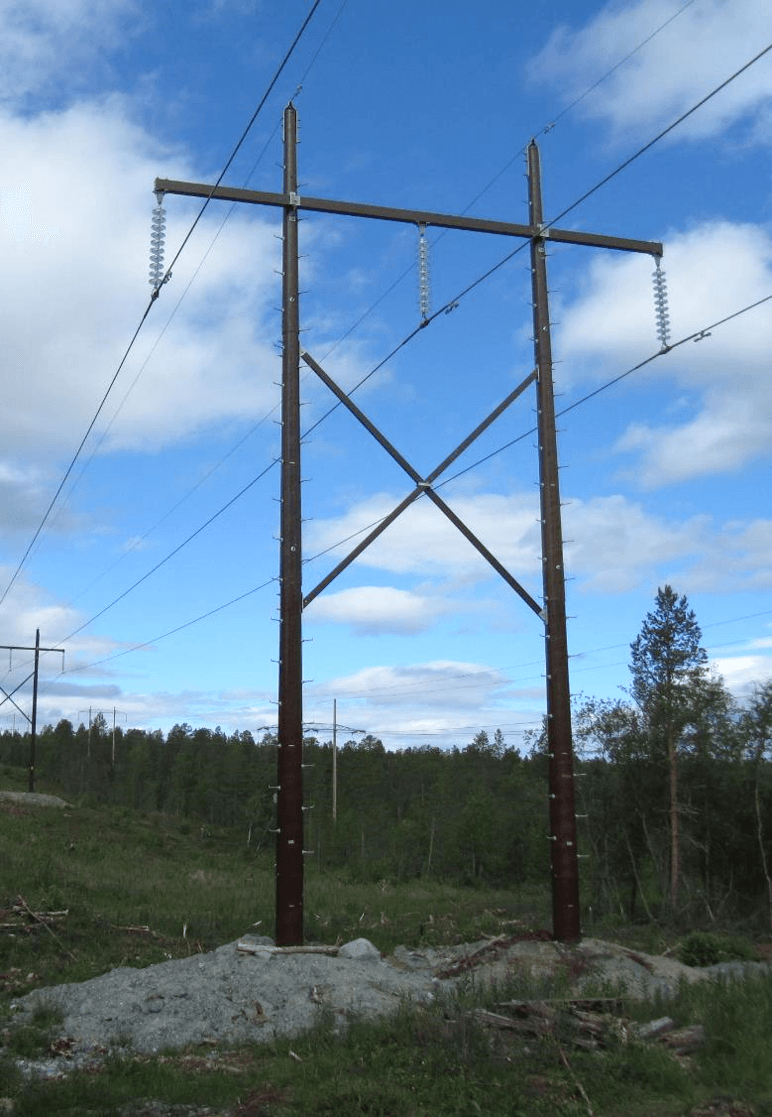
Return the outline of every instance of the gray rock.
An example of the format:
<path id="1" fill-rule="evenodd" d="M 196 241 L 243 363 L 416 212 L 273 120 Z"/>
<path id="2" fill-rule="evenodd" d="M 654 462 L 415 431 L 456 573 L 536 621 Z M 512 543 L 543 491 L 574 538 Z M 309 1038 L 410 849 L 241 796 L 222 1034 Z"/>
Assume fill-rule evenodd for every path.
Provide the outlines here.
<path id="1" fill-rule="evenodd" d="M 370 941 L 365 938 L 358 938 L 347 943 L 340 947 L 338 953 L 339 957 L 360 961 L 380 961 L 381 955 L 377 949 Z"/>
<path id="2" fill-rule="evenodd" d="M 67 802 L 56 796 L 46 794 L 31 792 L 22 792 L 6 791 L 4 790 L 0 792 L 0 799 L 22 804 L 41 806 L 46 806 L 63 808 L 71 806 Z"/>
<path id="3" fill-rule="evenodd" d="M 394 949 L 393 954 L 394 959 L 401 964 L 411 969 L 420 970 L 431 969 L 434 964 L 432 960 L 424 954 L 418 951 L 412 951 L 403 945 L 399 945 Z"/>
<path id="4" fill-rule="evenodd" d="M 728 978 L 738 980 L 744 980 L 750 977 L 758 976 L 772 972 L 769 963 L 738 960 L 732 960 L 715 964 L 705 968 L 701 971 L 712 976 Z"/>

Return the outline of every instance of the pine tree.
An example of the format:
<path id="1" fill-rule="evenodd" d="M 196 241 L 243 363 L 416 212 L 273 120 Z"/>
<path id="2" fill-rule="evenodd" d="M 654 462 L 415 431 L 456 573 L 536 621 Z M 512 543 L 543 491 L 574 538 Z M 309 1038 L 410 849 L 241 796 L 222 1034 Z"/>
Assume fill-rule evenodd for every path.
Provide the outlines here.
<path id="1" fill-rule="evenodd" d="M 679 597 L 668 584 L 658 590 L 655 610 L 647 614 L 640 633 L 631 646 L 632 695 L 639 707 L 647 728 L 650 746 L 655 756 L 664 757 L 668 775 L 670 835 L 670 902 L 673 910 L 677 909 L 681 859 L 678 784 L 678 744 L 684 729 L 693 721 L 700 694 L 707 680 L 707 654 L 701 646 L 701 630 L 684 594 Z"/>

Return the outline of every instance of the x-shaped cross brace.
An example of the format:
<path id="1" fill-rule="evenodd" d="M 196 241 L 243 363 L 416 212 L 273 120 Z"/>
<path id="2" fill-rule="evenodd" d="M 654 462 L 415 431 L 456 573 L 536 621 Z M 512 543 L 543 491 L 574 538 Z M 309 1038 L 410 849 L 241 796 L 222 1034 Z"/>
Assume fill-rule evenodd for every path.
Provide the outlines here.
<path id="1" fill-rule="evenodd" d="M 412 504 L 423 495 L 427 496 L 534 612 L 544 620 L 544 613 L 540 605 L 489 550 L 438 494 L 433 487 L 434 483 L 451 464 L 485 431 L 536 378 L 536 371 L 530 374 L 430 473 L 424 478 L 416 470 L 318 363 L 304 350 L 300 356 L 336 397 L 356 418 L 402 468 L 415 483 L 415 488 L 302 600 L 304 609 Z"/>

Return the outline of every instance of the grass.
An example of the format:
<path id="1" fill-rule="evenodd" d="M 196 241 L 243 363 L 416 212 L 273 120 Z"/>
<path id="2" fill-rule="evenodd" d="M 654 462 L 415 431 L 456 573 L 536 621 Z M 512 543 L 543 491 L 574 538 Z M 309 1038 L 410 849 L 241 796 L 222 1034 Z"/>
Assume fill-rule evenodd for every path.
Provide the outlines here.
<path id="1" fill-rule="evenodd" d="M 33 911 L 67 911 L 48 930 L 26 918 L 18 932 L 0 931 L 0 990 L 14 994 L 41 985 L 84 980 L 118 965 L 145 965 L 222 945 L 248 932 L 274 934 L 274 883 L 273 852 L 247 850 L 242 834 L 210 827 L 203 834 L 187 820 L 96 806 L 59 809 L 0 802 L 0 908 L 8 911 L 20 895 Z M 368 885 L 351 881 L 344 872 L 325 873 L 311 864 L 306 869 L 305 910 L 307 940 L 336 943 L 365 935 L 384 953 L 401 943 L 432 945 L 474 940 L 485 934 L 508 932 L 548 920 L 548 897 L 537 890 L 517 897 L 503 890 L 468 890 L 441 882 L 421 881 L 395 886 L 385 881 Z M 0 923 L 18 918 L 7 914 Z"/>
<path id="2" fill-rule="evenodd" d="M 58 1020 L 41 1013 L 25 1028 L 11 1028 L 6 1017 L 0 1051 L 0 1095 L 12 1100 L 17 1117 L 47 1114 L 127 1114 L 143 1112 L 136 1099 L 159 1099 L 169 1106 L 205 1107 L 237 1117 L 356 1117 L 426 1117 L 443 1114 L 525 1117 L 587 1115 L 589 1106 L 600 1117 L 676 1117 L 723 1094 L 754 1108 L 746 1112 L 772 1115 L 772 977 L 736 984 L 684 985 L 673 999 L 628 1009 L 630 1017 L 672 1016 L 678 1025 L 703 1023 L 707 1044 L 693 1056 L 680 1061 L 658 1044 L 615 1040 L 601 1053 L 577 1050 L 561 1032 L 525 1039 L 482 1027 L 474 1010 L 506 999 L 558 995 L 566 986 L 521 978 L 487 991 L 468 980 L 450 996 L 421 1011 L 405 1005 L 389 1020 L 353 1020 L 344 1035 L 336 1035 L 323 1011 L 311 1033 L 288 1040 L 227 1051 L 198 1048 L 151 1058 L 114 1052 L 99 1072 L 74 1072 L 61 1081 L 33 1081 L 23 1078 L 14 1061 L 46 1053 Z M 12 998 L 39 986 L 86 979 L 118 965 L 143 965 L 222 945 L 249 931 L 273 933 L 273 855 L 246 851 L 243 835 L 215 830 L 204 834 L 184 820 L 92 806 L 57 810 L 0 803 L 0 922 L 18 922 L 18 928 L 0 931 L 0 1013 L 6 1013 Z M 434 881 L 363 884 L 307 866 L 305 917 L 308 940 L 334 942 L 365 935 L 386 953 L 399 944 L 436 946 L 549 925 L 548 895 L 537 890 L 509 892 L 464 889 Z M 68 910 L 46 928 L 10 910 L 19 895 L 35 912 Z"/>
<path id="3" fill-rule="evenodd" d="M 721 1095 L 760 1117 L 772 1113 L 772 1064 L 768 1057 L 772 996 L 772 980 L 763 978 L 742 986 L 717 984 L 709 994 L 704 987 L 686 987 L 666 1007 L 681 1020 L 704 1020 L 710 1041 L 696 1056 L 679 1060 L 657 1044 L 618 1040 L 602 1052 L 576 1051 L 560 1033 L 527 1040 L 482 1028 L 469 1009 L 476 1001 L 470 989 L 420 1011 L 404 1005 L 390 1020 L 353 1020 L 344 1036 L 335 1035 L 323 1012 L 314 1030 L 289 1040 L 227 1052 L 188 1051 L 155 1058 L 112 1058 L 99 1074 L 75 1073 L 60 1082 L 32 1083 L 14 1092 L 15 1115 L 29 1117 L 53 1113 L 113 1114 L 137 1099 L 162 1099 L 168 1105 L 208 1106 L 218 1112 L 267 1117 L 433 1117 L 437 1114 L 495 1117 L 539 1117 L 588 1114 L 588 1104 L 598 1117 L 676 1117 Z"/>

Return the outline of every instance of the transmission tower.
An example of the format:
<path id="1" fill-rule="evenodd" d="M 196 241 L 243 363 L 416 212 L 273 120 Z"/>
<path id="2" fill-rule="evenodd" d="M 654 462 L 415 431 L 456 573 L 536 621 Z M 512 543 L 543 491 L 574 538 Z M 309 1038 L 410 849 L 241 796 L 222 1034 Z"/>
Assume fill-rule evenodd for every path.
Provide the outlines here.
<path id="1" fill-rule="evenodd" d="M 463 216 L 301 196 L 297 187 L 297 113 L 291 102 L 284 111 L 284 166 L 282 194 L 159 179 L 153 187 L 159 200 L 168 194 L 278 207 L 283 213 L 282 394 L 280 593 L 280 629 L 276 894 L 276 944 L 293 946 L 303 943 L 302 610 L 415 501 L 425 496 L 436 505 L 541 620 L 545 642 L 551 857 L 554 937 L 568 943 L 581 938 L 563 553 L 545 245 L 554 242 L 662 256 L 662 244 L 550 227 L 543 223 L 539 153 L 535 140 L 528 145 L 529 221 L 527 225 Z M 428 266 L 425 231 L 429 226 L 526 239 L 530 242 L 535 369 L 444 461 L 425 477 L 414 468 L 300 344 L 298 265 L 298 216 L 301 210 L 417 225 L 420 236 L 421 313 L 425 322 L 428 309 Z M 313 589 L 302 595 L 302 565 L 300 458 L 300 363 L 301 359 L 404 470 L 415 486 L 405 499 Z M 540 605 L 451 509 L 433 486 L 442 473 L 530 384 L 536 384 L 544 599 Z M 152 260 L 151 281 L 158 290 L 162 272 L 156 255 Z"/>

